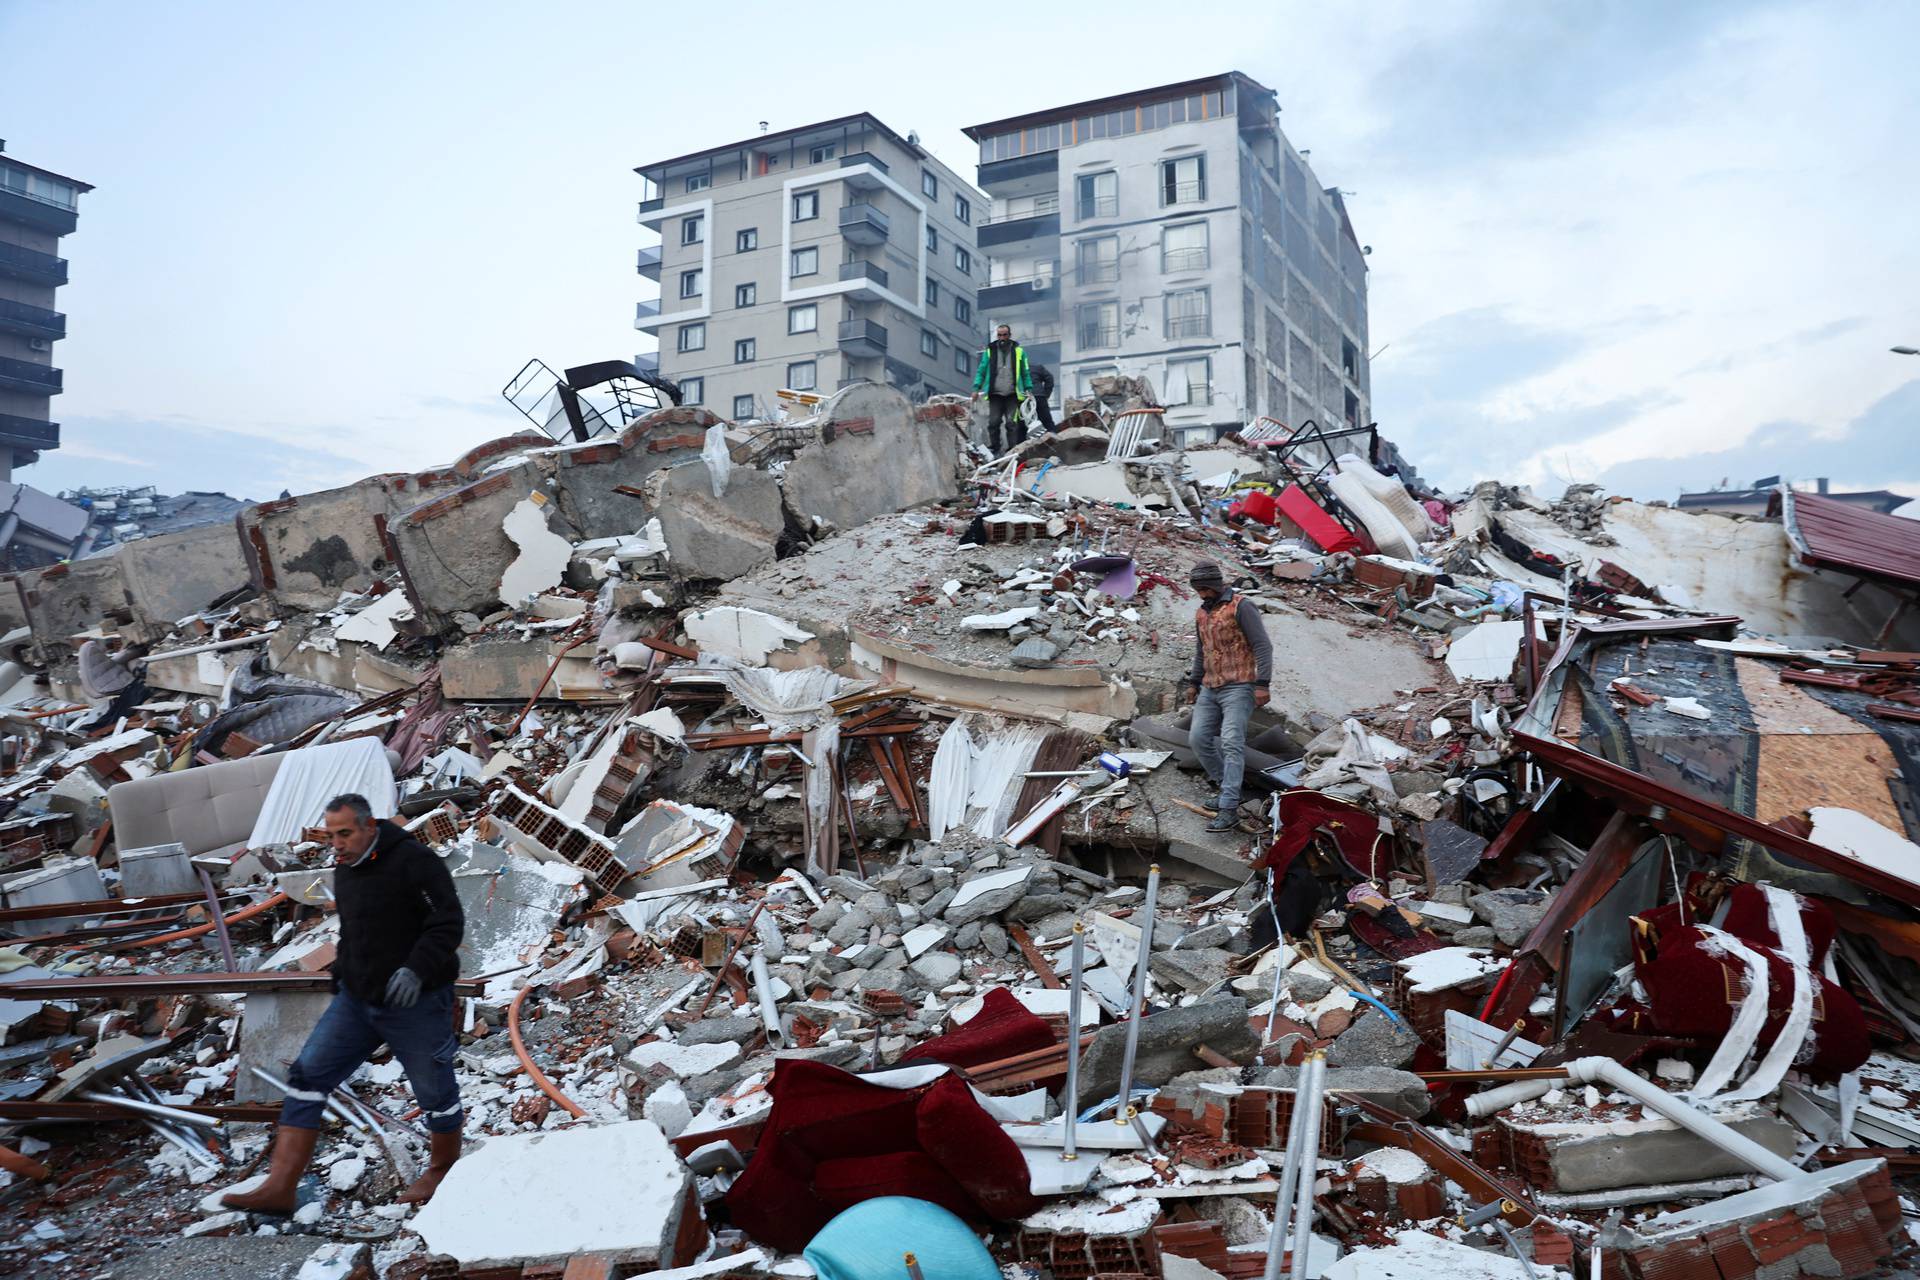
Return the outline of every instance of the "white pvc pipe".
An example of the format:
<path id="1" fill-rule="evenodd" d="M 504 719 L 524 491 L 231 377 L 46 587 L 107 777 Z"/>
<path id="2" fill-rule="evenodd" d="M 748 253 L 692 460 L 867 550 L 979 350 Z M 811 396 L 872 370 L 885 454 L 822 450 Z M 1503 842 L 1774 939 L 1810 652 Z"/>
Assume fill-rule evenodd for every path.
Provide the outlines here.
<path id="1" fill-rule="evenodd" d="M 773 990 L 769 966 L 763 950 L 756 950 L 751 960 L 751 971 L 769 1046 L 785 1046 L 786 1040 Z"/>
<path id="2" fill-rule="evenodd" d="M 1549 1079 L 1518 1080 L 1492 1088 L 1470 1097 L 1466 1100 L 1465 1107 L 1468 1115 L 1475 1118 L 1483 1118 L 1520 1103 L 1531 1101 L 1543 1096 L 1560 1085 L 1561 1081 Z"/>
<path id="3" fill-rule="evenodd" d="M 1648 1109 L 1699 1136 L 1769 1178 L 1782 1181 L 1801 1176 L 1802 1170 L 1721 1122 L 1701 1112 L 1609 1058 L 1585 1057 L 1564 1063 L 1570 1077 L 1581 1084 L 1603 1084 L 1637 1099 Z"/>
<path id="4" fill-rule="evenodd" d="M 272 638 L 272 632 L 219 641 L 162 652 L 151 652 L 146 657 L 147 662 L 161 661 L 248 646 L 266 642 Z"/>
<path id="5" fill-rule="evenodd" d="M 1119 1101 L 1115 1119 L 1117 1124 L 1126 1125 L 1135 1065 L 1140 1024 L 1144 1015 L 1145 991 L 1149 969 L 1160 869 L 1158 864 L 1152 864 L 1149 869 L 1140 929 L 1140 940 L 1129 1005 L 1129 1012 L 1119 1087 Z M 1069 1033 L 1077 1038 L 1077 1027 Z"/>
<path id="6" fill-rule="evenodd" d="M 1065 1087 L 1063 1162 L 1077 1160 L 1076 1129 L 1079 1099 L 1078 1070 L 1080 1051 L 1080 1030 L 1084 957 L 1084 926 L 1077 920 L 1073 923 L 1069 992 L 1067 1067 Z"/>

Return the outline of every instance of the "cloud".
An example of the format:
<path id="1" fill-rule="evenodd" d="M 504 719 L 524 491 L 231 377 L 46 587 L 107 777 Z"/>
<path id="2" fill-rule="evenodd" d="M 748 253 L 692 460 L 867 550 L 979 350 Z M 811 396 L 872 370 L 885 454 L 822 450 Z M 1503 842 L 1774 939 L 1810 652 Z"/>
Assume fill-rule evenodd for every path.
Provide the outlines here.
<path id="1" fill-rule="evenodd" d="M 88 485 L 154 485 L 162 492 L 217 491 L 252 500 L 270 499 L 285 491 L 300 493 L 343 484 L 369 473 L 360 460 L 332 450 L 178 419 L 94 418 L 69 416 L 62 421 L 62 447 L 42 454 L 41 461 L 15 475 L 18 480 L 51 492 Z"/>

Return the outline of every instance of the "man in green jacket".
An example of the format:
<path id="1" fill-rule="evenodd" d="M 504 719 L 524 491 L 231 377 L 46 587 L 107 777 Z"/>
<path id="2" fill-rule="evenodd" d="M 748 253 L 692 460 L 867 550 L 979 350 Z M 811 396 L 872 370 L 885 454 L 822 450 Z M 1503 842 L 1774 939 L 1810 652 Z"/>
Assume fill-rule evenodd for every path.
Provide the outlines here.
<path id="1" fill-rule="evenodd" d="M 993 453 L 998 456 L 1019 441 L 1019 403 L 1033 388 L 1025 350 L 1012 340 L 1010 327 L 1003 324 L 997 327 L 995 339 L 981 353 L 973 384 L 973 399 L 977 401 L 983 393 L 988 396 L 990 408 L 988 431 Z M 1002 440 L 1002 423 L 1007 428 L 1005 446 Z"/>

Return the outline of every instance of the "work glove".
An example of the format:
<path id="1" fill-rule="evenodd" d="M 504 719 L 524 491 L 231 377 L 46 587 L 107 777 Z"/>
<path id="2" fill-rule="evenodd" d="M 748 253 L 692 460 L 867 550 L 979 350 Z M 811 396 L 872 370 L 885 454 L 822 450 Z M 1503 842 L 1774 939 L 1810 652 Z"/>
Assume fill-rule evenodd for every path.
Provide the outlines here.
<path id="1" fill-rule="evenodd" d="M 422 988 L 421 978 L 411 968 L 403 967 L 396 970 L 390 979 L 385 992 L 384 1002 L 389 1008 L 411 1008 L 419 999 Z"/>

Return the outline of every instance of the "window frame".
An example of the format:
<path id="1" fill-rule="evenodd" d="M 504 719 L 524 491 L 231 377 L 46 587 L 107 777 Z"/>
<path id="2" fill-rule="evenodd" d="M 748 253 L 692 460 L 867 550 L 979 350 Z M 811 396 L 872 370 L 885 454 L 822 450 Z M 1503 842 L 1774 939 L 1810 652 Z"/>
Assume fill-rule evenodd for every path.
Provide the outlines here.
<path id="1" fill-rule="evenodd" d="M 1075 282 L 1081 286 L 1117 283 L 1120 274 L 1119 253 L 1119 238 L 1116 233 L 1084 237 L 1075 242 Z M 1088 274 L 1087 250 L 1092 246 L 1109 244 L 1114 248 L 1111 258 L 1094 264 L 1100 274 Z"/>
<path id="2" fill-rule="evenodd" d="M 954 199 L 954 216 L 956 220 L 964 225 L 971 225 L 971 202 L 965 197 L 956 193 Z"/>
<path id="3" fill-rule="evenodd" d="M 937 255 L 939 250 L 939 240 L 937 228 L 930 221 L 926 228 L 925 244 L 927 254 L 931 257 Z"/>
<path id="4" fill-rule="evenodd" d="M 695 375 L 679 379 L 677 384 L 681 392 L 682 404 L 701 404 L 704 399 L 704 376 Z"/>
<path id="5" fill-rule="evenodd" d="M 757 305 L 757 282 L 750 281 L 736 285 L 734 297 L 734 309 L 744 309 Z"/>
<path id="6" fill-rule="evenodd" d="M 820 190 L 815 188 L 792 193 L 790 212 L 790 221 L 794 223 L 816 220 L 820 217 Z M 811 210 L 803 213 L 803 209 Z"/>
<path id="7" fill-rule="evenodd" d="M 955 245 L 954 266 L 957 271 L 964 276 L 971 277 L 972 266 L 971 253 L 962 245 Z"/>
<path id="8" fill-rule="evenodd" d="M 818 304 L 811 302 L 790 305 L 787 310 L 787 334 L 792 335 L 818 332 Z M 805 328 L 795 327 L 797 318 L 804 313 L 809 314 L 809 322 Z"/>
<path id="9" fill-rule="evenodd" d="M 741 393 L 734 397 L 732 407 L 731 420 L 739 421 L 752 417 L 757 409 L 756 397 L 749 393 Z M 743 400 L 747 402 L 747 411 L 743 413 L 740 406 Z"/>
<path id="10" fill-rule="evenodd" d="M 809 358 L 808 360 L 791 362 L 787 365 L 786 376 L 786 389 L 797 391 L 812 391 L 817 389 L 818 383 L 817 361 Z M 795 370 L 806 369 L 807 385 L 801 386 L 795 376 Z"/>
<path id="11" fill-rule="evenodd" d="M 691 174 L 686 176 L 683 182 L 683 192 L 689 194 L 710 189 L 712 184 L 712 173 L 708 172 L 703 174 Z"/>
<path id="12" fill-rule="evenodd" d="M 939 180 L 937 175 L 929 169 L 921 168 L 921 186 L 922 194 L 931 199 L 937 199 L 939 194 Z"/>
<path id="13" fill-rule="evenodd" d="M 790 254 L 788 276 L 793 279 L 803 278 L 820 274 L 818 246 L 802 246 L 791 250 Z M 811 266 L 805 270 L 798 270 L 802 255 L 811 255 Z"/>
<path id="14" fill-rule="evenodd" d="M 922 355 L 931 358 L 938 359 L 939 335 L 932 329 L 923 327 L 920 332 L 920 350 Z"/>
<path id="15" fill-rule="evenodd" d="M 1158 184 L 1160 207 L 1166 208 L 1203 203 L 1207 200 L 1207 169 L 1205 151 L 1191 154 L 1162 158 L 1159 162 Z M 1195 166 L 1196 178 L 1190 183 L 1184 184 L 1179 181 L 1179 166 L 1190 162 Z M 1190 185 L 1196 189 L 1192 196 L 1183 199 L 1178 192 L 1183 185 Z"/>
<path id="16" fill-rule="evenodd" d="M 680 245 L 687 246 L 705 243 L 705 228 L 706 218 L 703 213 L 688 215 L 681 220 L 681 230 Z"/>
<path id="17" fill-rule="evenodd" d="M 735 340 L 732 362 L 737 365 L 754 363 L 757 358 L 757 338 L 749 336 Z"/>
<path id="18" fill-rule="evenodd" d="M 704 296 L 704 269 L 691 269 L 680 272 L 678 297 L 683 300 Z"/>
<path id="19" fill-rule="evenodd" d="M 1163 292 L 1163 335 L 1169 339 L 1212 337 L 1211 325 L 1212 313 L 1210 287 L 1202 285 L 1190 288 L 1171 290 Z M 1197 295 L 1204 301 L 1204 308 L 1197 316 L 1192 314 L 1176 317 L 1174 312 L 1175 300 Z M 1189 323 L 1197 318 L 1204 326 L 1196 330 Z M 1181 324 L 1176 332 L 1176 318 Z"/>
<path id="20" fill-rule="evenodd" d="M 706 325 L 704 321 L 694 321 L 680 325 L 676 332 L 676 353 L 686 353 L 700 352 L 706 350 Z M 698 342 L 689 342 L 690 335 L 697 337 Z"/>
<path id="21" fill-rule="evenodd" d="M 757 227 L 740 228 L 736 233 L 736 253 L 743 253 L 757 250 L 758 244 Z"/>
<path id="22" fill-rule="evenodd" d="M 1089 221 L 1118 216 L 1118 174 L 1115 168 L 1092 173 L 1076 175 L 1075 198 L 1075 213 L 1077 221 Z M 1102 198 L 1098 189 L 1098 180 L 1103 178 L 1111 179 L 1112 194 L 1105 198 L 1111 206 L 1101 210 Z"/>
<path id="23" fill-rule="evenodd" d="M 1210 356 L 1192 356 L 1170 357 L 1167 362 L 1167 375 L 1161 388 L 1162 398 L 1169 408 L 1210 406 L 1213 402 L 1212 360 Z M 1206 396 L 1205 400 L 1196 400 L 1193 396 L 1193 381 L 1191 376 L 1188 381 L 1189 389 L 1188 398 L 1176 405 L 1168 400 L 1165 385 L 1171 378 L 1174 365 L 1204 365 Z"/>
<path id="24" fill-rule="evenodd" d="M 1119 301 L 1112 299 L 1078 303 L 1075 308 L 1075 322 L 1076 344 L 1080 350 L 1117 348 L 1120 344 L 1120 320 Z M 1087 318 L 1089 313 L 1104 315 L 1110 311 L 1112 318 L 1112 325 L 1100 324 L 1095 331 L 1088 325 Z M 1112 335 L 1104 338 L 1098 336 L 1090 341 L 1087 336 L 1089 332 Z"/>
<path id="25" fill-rule="evenodd" d="M 1207 270 L 1211 265 L 1210 223 L 1205 219 L 1196 220 L 1165 225 L 1161 229 L 1161 274 L 1174 274 Z M 1169 250 L 1167 242 L 1168 233 L 1186 230 L 1190 228 L 1199 228 L 1201 242 L 1197 250 L 1191 248 Z M 1169 253 L 1193 254 L 1197 252 L 1199 256 L 1198 262 L 1184 265 L 1172 265 Z"/>
<path id="26" fill-rule="evenodd" d="M 973 322 L 973 310 L 972 303 L 964 297 L 956 296 L 953 301 L 953 315 L 956 321 L 964 325 L 971 326 Z"/>
<path id="27" fill-rule="evenodd" d="M 832 143 L 814 144 L 809 148 L 808 157 L 808 165 L 824 164 L 834 159 L 837 153 L 836 144 Z"/>
<path id="28" fill-rule="evenodd" d="M 925 278 L 925 306 L 929 308 L 939 305 L 940 293 L 940 283 L 936 277 L 929 273 Z"/>

